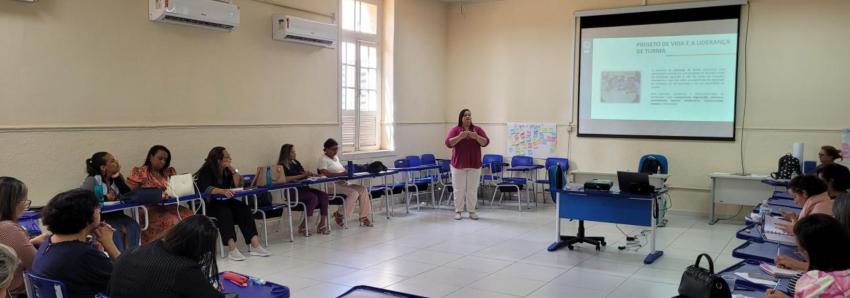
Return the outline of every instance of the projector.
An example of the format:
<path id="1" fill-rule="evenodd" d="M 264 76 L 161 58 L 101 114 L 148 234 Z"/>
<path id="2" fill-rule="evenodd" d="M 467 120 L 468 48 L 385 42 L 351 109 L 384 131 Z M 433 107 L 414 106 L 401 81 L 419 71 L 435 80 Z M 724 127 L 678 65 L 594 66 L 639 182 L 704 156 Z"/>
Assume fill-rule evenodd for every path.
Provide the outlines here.
<path id="1" fill-rule="evenodd" d="M 594 190 L 609 191 L 613 186 L 614 182 L 611 180 L 596 179 L 592 179 L 587 181 L 584 185 L 584 189 L 587 190 Z"/>

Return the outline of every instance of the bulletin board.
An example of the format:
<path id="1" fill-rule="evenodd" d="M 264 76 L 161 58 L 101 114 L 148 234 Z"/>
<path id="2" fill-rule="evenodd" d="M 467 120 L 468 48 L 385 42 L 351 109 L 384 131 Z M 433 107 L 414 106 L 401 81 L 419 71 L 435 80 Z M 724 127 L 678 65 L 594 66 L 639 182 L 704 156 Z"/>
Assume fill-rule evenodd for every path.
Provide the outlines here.
<path id="1" fill-rule="evenodd" d="M 508 157 L 519 156 L 529 156 L 539 159 L 543 159 L 556 156 L 557 135 L 556 124 L 552 123 L 507 123 L 507 146 Z"/>
<path id="2" fill-rule="evenodd" d="M 847 162 L 850 161 L 850 128 L 845 128 L 844 130 L 843 128 L 841 147 L 842 152 L 843 162 Z"/>

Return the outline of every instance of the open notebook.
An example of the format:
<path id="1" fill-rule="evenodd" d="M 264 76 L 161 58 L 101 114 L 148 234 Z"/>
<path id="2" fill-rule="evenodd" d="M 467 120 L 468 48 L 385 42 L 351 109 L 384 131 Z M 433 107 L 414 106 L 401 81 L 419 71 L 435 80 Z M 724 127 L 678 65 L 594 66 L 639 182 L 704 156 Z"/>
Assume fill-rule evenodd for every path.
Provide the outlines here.
<path id="1" fill-rule="evenodd" d="M 786 224 L 790 224 L 790 222 L 771 216 L 765 217 L 765 222 L 763 226 L 763 234 L 766 241 L 775 242 L 788 245 L 796 245 L 795 238 L 794 236 L 788 234 L 781 230 L 777 228 L 776 223 Z"/>

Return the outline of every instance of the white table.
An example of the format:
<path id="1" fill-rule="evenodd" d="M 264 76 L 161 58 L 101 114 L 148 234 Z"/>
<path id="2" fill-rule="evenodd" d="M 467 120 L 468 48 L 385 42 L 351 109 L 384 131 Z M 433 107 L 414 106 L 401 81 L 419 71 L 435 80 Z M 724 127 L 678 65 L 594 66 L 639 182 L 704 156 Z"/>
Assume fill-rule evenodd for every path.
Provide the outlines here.
<path id="1" fill-rule="evenodd" d="M 619 186 L 618 181 L 617 173 L 615 172 L 582 171 L 577 170 L 575 171 L 570 171 L 571 179 L 573 183 L 583 184 L 587 181 L 591 179 L 597 179 L 612 180 L 615 186 Z M 649 176 L 650 184 L 657 187 L 663 187 L 670 174 L 654 174 Z"/>
<path id="2" fill-rule="evenodd" d="M 775 190 L 774 186 L 769 185 L 762 183 L 762 180 L 770 180 L 769 176 L 752 174 L 748 176 L 733 175 L 728 173 L 714 173 L 708 176 L 712 179 L 711 193 L 712 201 L 711 203 L 709 224 L 713 224 L 716 222 L 715 215 L 715 204 L 720 203 L 737 205 L 754 206 L 770 198 Z"/>

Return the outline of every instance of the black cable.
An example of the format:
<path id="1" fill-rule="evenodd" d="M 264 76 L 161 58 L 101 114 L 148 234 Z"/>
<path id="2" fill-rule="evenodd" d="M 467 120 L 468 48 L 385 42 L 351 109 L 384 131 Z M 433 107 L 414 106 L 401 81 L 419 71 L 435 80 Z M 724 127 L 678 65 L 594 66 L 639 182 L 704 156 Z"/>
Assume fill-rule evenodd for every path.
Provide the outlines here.
<path id="1" fill-rule="evenodd" d="M 736 218 L 740 213 L 743 209 L 744 206 L 742 205 L 740 209 L 739 207 L 739 210 L 734 216 L 726 218 L 718 219 L 714 222 L 716 222 L 724 220 L 728 220 Z"/>
<path id="2" fill-rule="evenodd" d="M 745 93 L 743 105 L 742 117 L 742 121 L 741 125 L 742 129 L 741 135 L 740 154 L 741 165 L 742 169 L 742 173 L 746 173 L 744 165 L 744 143 L 745 121 L 746 111 L 747 105 L 746 105 L 749 93 L 748 84 L 748 47 L 749 37 L 750 15 L 750 9 L 751 7 L 749 3 L 747 6 L 747 17 L 745 37 L 744 46 L 744 56 L 745 60 L 744 62 L 745 66 L 744 71 L 744 81 Z"/>

